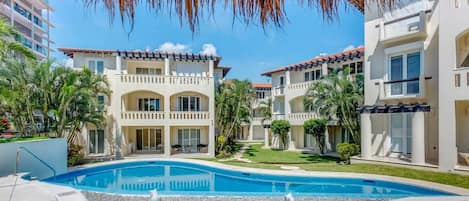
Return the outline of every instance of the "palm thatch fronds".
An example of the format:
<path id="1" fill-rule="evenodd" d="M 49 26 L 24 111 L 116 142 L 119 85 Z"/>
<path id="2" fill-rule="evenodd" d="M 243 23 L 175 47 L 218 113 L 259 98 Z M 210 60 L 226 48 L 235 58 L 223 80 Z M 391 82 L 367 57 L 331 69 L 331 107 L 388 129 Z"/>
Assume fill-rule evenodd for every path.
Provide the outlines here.
<path id="1" fill-rule="evenodd" d="M 109 14 L 111 21 L 118 13 L 122 22 L 128 19 L 133 28 L 136 9 L 139 4 L 143 4 L 152 11 L 158 12 L 165 8 L 170 13 L 176 13 L 181 23 L 187 22 L 191 30 L 195 32 L 199 23 L 199 19 L 205 11 L 210 16 L 217 10 L 217 0 L 83 0 L 87 8 L 95 8 L 102 3 Z M 244 24 L 258 23 L 263 27 L 271 24 L 277 27 L 281 27 L 287 18 L 284 7 L 286 0 L 220 0 L 224 6 L 225 9 L 230 8 L 233 19 L 240 19 Z M 301 6 L 307 6 L 311 8 L 317 8 L 326 19 L 335 19 L 338 15 L 338 10 L 341 5 L 356 7 L 359 11 L 364 12 L 365 4 L 365 0 L 297 0 L 296 2 Z M 381 6 L 392 6 L 394 2 L 399 0 L 370 0 L 377 2 Z"/>

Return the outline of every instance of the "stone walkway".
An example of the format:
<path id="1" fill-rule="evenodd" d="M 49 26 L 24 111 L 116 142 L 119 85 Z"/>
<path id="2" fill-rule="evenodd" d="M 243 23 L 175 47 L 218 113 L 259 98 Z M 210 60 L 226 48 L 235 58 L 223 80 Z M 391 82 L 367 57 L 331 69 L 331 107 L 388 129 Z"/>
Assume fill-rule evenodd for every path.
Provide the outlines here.
<path id="1" fill-rule="evenodd" d="M 252 163 L 252 161 L 248 159 L 244 158 L 242 158 L 244 153 L 249 149 L 250 144 L 246 143 L 243 144 L 243 145 L 237 153 L 232 157 L 227 159 L 224 159 L 218 160 L 222 162 L 235 160 L 248 163 Z"/>

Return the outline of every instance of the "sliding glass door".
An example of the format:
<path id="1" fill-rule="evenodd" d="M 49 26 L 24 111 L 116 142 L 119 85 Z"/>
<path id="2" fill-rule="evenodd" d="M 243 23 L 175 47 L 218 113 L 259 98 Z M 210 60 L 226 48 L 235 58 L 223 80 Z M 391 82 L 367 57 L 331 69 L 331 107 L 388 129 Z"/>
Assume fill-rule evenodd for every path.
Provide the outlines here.
<path id="1" fill-rule="evenodd" d="M 102 129 L 98 129 L 96 130 L 88 130 L 88 134 L 89 152 L 91 154 L 100 154 L 104 153 L 104 130 Z"/>
<path id="2" fill-rule="evenodd" d="M 180 111 L 201 111 L 201 101 L 200 97 L 194 96 L 179 96 L 177 100 L 177 110 Z"/>
<path id="3" fill-rule="evenodd" d="M 162 139 L 162 134 L 161 129 L 155 128 L 144 128 L 140 129 L 136 129 L 136 143 L 137 151 L 161 151 L 163 150 Z"/>
<path id="4" fill-rule="evenodd" d="M 197 152 L 197 145 L 201 144 L 200 143 L 200 129 L 190 128 L 186 128 L 182 129 L 178 129 L 178 142 L 181 146 L 183 150 L 183 152 Z"/>

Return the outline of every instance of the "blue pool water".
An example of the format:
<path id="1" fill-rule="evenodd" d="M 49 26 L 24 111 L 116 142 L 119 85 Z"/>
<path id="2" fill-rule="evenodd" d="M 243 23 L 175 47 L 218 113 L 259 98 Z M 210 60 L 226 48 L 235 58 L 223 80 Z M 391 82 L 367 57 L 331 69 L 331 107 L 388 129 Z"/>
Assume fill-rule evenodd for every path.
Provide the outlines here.
<path id="1" fill-rule="evenodd" d="M 58 176 L 46 179 L 44 181 L 58 184 L 71 186 L 78 189 L 102 192 L 108 192 L 126 194 L 149 194 L 150 190 L 157 189 L 160 195 L 179 195 L 183 194 L 198 195 L 254 195 L 280 196 L 291 193 L 295 196 L 353 197 L 362 198 L 397 198 L 413 196 L 442 196 L 451 194 L 426 188 L 379 180 L 370 180 L 351 178 L 314 177 L 286 176 L 249 173 L 216 168 L 191 163 L 168 161 L 141 161 L 139 162 L 127 162 L 116 164 L 99 166 L 72 171 Z"/>

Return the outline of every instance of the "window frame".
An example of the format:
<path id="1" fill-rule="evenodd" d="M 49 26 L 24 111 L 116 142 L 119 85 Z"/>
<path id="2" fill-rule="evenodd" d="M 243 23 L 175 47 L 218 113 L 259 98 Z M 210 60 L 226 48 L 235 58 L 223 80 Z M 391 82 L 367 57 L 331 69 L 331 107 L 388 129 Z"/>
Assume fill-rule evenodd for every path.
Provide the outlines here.
<path id="1" fill-rule="evenodd" d="M 101 128 L 97 128 L 95 129 L 88 129 L 88 144 L 87 142 L 88 148 L 88 153 L 91 155 L 104 155 L 105 153 L 105 142 L 106 134 L 105 129 Z M 91 142 L 91 135 L 95 135 L 93 136 L 95 144 L 92 145 Z M 99 131 L 101 131 L 103 136 L 102 141 L 101 143 L 99 135 L 100 134 Z M 102 152 L 100 152 L 99 148 L 99 144 L 102 143 Z M 91 146 L 94 146 L 94 151 L 91 150 Z"/>
<path id="2" fill-rule="evenodd" d="M 96 59 L 88 59 L 87 62 L 88 67 L 87 65 L 87 67 L 94 73 L 99 75 L 103 75 L 105 70 L 104 60 Z M 98 69 L 98 63 L 102 63 L 102 72 L 99 72 Z M 93 64 L 93 68 L 90 64 L 91 61 Z"/>

